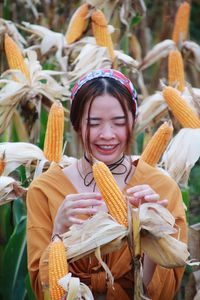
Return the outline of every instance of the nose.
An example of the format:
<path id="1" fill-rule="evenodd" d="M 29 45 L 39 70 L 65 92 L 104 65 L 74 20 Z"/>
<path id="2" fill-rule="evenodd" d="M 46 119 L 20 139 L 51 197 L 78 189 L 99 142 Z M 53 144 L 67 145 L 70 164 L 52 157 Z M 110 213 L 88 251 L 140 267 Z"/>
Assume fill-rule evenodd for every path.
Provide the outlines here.
<path id="1" fill-rule="evenodd" d="M 110 124 L 105 124 L 101 130 L 100 134 L 100 138 L 109 139 L 111 139 L 115 137 L 115 132 L 114 134 L 113 126 Z"/>

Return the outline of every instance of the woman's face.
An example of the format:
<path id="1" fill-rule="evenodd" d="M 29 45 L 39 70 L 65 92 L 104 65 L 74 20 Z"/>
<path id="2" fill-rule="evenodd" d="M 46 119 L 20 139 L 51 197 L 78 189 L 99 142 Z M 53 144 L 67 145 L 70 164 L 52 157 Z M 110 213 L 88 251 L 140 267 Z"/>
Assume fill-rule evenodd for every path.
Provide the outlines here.
<path id="1" fill-rule="evenodd" d="M 91 150 L 94 157 L 99 160 L 107 164 L 110 164 L 118 160 L 122 155 L 125 149 L 127 138 L 127 126 L 126 122 L 125 115 L 119 101 L 115 98 L 109 94 L 105 94 L 95 98 L 91 105 L 90 114 L 88 120 L 88 115 L 89 103 L 87 104 L 83 115 L 82 122 L 82 135 L 83 143 L 85 144 L 87 125 L 88 123 L 90 134 L 89 138 Z M 128 125 L 131 131 L 133 124 L 133 120 L 131 112 L 129 110 L 128 115 Z"/>

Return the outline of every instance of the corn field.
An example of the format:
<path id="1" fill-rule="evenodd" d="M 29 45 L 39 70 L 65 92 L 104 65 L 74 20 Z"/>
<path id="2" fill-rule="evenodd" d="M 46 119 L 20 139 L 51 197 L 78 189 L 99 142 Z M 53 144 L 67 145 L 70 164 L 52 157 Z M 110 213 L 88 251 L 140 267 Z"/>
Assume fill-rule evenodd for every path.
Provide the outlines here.
<path id="1" fill-rule="evenodd" d="M 66 167 L 75 159 L 81 156 L 82 150 L 69 123 L 70 97 L 71 88 L 78 78 L 96 68 L 115 68 L 129 77 L 136 86 L 139 96 L 139 114 L 134 131 L 134 143 L 132 147 L 132 154 L 144 157 L 152 157 L 148 164 L 161 168 L 175 180 L 181 189 L 187 215 L 190 259 L 200 259 L 200 148 L 200 0 L 192 1 L 106 0 L 65 1 L 61 0 L 19 0 L 15 1 L 5 0 L 0 3 L 0 75 L 0 234 L 0 299 L 35 300 L 30 284 L 27 268 L 26 239 L 26 192 L 32 180 L 48 168 L 54 162 Z M 200 300 L 200 266 L 191 267 L 187 265 L 181 286 L 174 300 Z M 61 126 L 53 127 L 55 117 Z"/>

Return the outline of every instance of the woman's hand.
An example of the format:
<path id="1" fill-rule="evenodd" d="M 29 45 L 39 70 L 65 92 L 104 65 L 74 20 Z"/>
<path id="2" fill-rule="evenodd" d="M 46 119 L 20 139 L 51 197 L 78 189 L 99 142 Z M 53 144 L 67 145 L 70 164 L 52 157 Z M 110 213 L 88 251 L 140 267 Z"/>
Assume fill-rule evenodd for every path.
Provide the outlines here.
<path id="1" fill-rule="evenodd" d="M 128 200 L 133 206 L 138 207 L 140 204 L 148 202 L 154 203 L 158 203 L 164 206 L 165 206 L 168 204 L 168 200 L 167 199 L 161 200 L 159 194 L 154 191 L 149 185 L 137 185 L 135 186 L 130 188 L 126 191 L 127 193 L 127 198 Z"/>
<path id="2" fill-rule="evenodd" d="M 79 215 L 93 215 L 97 213 L 100 209 L 104 207 L 105 204 L 101 197 L 100 193 L 82 193 L 78 194 L 71 194 L 65 197 L 64 201 L 63 202 L 59 208 L 56 215 L 54 224 L 53 235 L 57 233 L 61 234 L 67 231 L 70 226 L 74 224 L 81 224 L 85 221 L 80 218 L 79 219 Z"/>

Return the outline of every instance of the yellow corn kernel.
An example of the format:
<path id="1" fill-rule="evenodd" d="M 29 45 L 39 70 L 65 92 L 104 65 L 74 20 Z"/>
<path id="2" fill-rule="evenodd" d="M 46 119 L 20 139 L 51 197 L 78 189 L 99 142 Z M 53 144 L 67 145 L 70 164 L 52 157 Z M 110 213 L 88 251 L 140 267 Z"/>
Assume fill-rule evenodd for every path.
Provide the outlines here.
<path id="1" fill-rule="evenodd" d="M 184 67 L 182 56 L 179 50 L 171 50 L 168 57 L 168 81 L 169 85 L 173 86 L 176 83 L 178 83 L 178 87 L 177 85 L 178 90 L 183 91 L 185 87 Z"/>
<path id="2" fill-rule="evenodd" d="M 188 33 L 189 24 L 190 12 L 190 5 L 188 2 L 184 1 L 179 7 L 177 13 L 176 12 L 175 22 L 172 35 L 172 39 L 178 46 L 179 44 L 179 43 L 184 41 L 187 39 Z"/>
<path id="3" fill-rule="evenodd" d="M 44 154 L 46 158 L 50 161 L 53 161 L 57 163 L 60 162 L 62 155 L 63 140 L 64 124 L 64 110 L 62 105 L 60 101 L 55 101 L 52 105 L 49 113 L 46 131 L 44 143 Z"/>
<path id="4" fill-rule="evenodd" d="M 86 27 L 87 21 L 87 16 L 89 12 L 89 5 L 86 3 L 84 3 L 76 10 L 71 19 L 65 36 L 68 45 L 74 42 L 79 39 L 82 35 Z"/>
<path id="5" fill-rule="evenodd" d="M 16 69 L 21 71 L 24 75 L 26 79 L 30 82 L 30 73 L 26 64 L 24 60 L 24 58 L 20 49 L 18 46 L 11 37 L 7 34 L 5 34 L 4 45 L 6 56 L 9 68 L 12 69 Z M 14 78 L 16 80 L 17 80 L 15 76 Z"/>
<path id="6" fill-rule="evenodd" d="M 155 166 L 161 157 L 167 146 L 172 136 L 173 130 L 173 128 L 171 122 L 164 122 L 157 130 L 150 140 L 143 152 L 141 156 L 141 159 L 147 163 L 152 166 Z"/>
<path id="7" fill-rule="evenodd" d="M 168 86 L 164 88 L 163 93 L 164 98 L 172 112 L 175 117 L 184 128 L 200 128 L 200 120 L 199 118 L 181 96 L 180 92 L 176 89 Z"/>
<path id="8" fill-rule="evenodd" d="M 96 40 L 96 43 L 98 46 L 107 47 L 110 59 L 112 60 L 110 61 L 114 61 L 115 58 L 114 49 L 110 33 L 109 32 L 107 22 L 105 16 L 101 10 L 95 10 L 92 14 L 92 18 L 91 16 L 92 22 L 92 28 L 93 34 Z"/>
<path id="9" fill-rule="evenodd" d="M 63 241 L 59 238 L 57 238 L 51 243 L 49 253 L 49 286 L 51 297 L 52 300 L 61 300 L 65 293 L 64 289 L 60 286 L 58 284 L 58 280 L 67 275 L 68 271 L 67 259 L 66 256 L 65 249 Z"/>
<path id="10" fill-rule="evenodd" d="M 117 222 L 127 227 L 128 226 L 127 207 L 124 197 L 115 180 L 111 172 L 107 166 L 102 162 L 98 161 L 96 161 L 93 165 L 92 170 L 93 168 L 93 173 L 94 179 L 105 202 L 107 206 L 108 210 L 112 217 L 116 219 Z"/>

